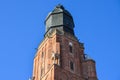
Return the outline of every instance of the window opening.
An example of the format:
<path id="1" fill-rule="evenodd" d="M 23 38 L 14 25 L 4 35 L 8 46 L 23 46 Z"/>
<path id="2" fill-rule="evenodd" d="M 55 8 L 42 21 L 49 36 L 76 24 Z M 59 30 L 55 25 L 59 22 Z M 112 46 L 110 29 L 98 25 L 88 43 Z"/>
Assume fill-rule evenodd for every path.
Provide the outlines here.
<path id="1" fill-rule="evenodd" d="M 73 62 L 70 62 L 70 69 L 73 70 L 74 70 L 74 66 Z"/>
<path id="2" fill-rule="evenodd" d="M 72 47 L 73 46 L 69 45 L 69 49 L 70 53 L 74 52 L 72 51 Z"/>
<path id="3" fill-rule="evenodd" d="M 41 56 L 43 59 L 44 55 L 44 54 L 43 51 Z"/>

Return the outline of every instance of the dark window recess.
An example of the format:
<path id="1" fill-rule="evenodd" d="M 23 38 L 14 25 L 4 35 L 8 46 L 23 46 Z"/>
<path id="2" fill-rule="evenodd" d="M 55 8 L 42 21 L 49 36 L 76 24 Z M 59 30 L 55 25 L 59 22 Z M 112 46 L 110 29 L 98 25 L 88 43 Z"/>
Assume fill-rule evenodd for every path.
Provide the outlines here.
<path id="1" fill-rule="evenodd" d="M 43 69 L 41 69 L 41 77 L 43 74 Z"/>
<path id="2" fill-rule="evenodd" d="M 44 55 L 44 54 L 43 51 L 41 56 L 43 59 Z"/>
<path id="3" fill-rule="evenodd" d="M 70 69 L 73 70 L 74 70 L 74 66 L 73 62 L 70 62 Z"/>
<path id="4" fill-rule="evenodd" d="M 69 45 L 69 49 L 70 53 L 74 52 L 72 51 L 72 47 L 73 46 Z"/>

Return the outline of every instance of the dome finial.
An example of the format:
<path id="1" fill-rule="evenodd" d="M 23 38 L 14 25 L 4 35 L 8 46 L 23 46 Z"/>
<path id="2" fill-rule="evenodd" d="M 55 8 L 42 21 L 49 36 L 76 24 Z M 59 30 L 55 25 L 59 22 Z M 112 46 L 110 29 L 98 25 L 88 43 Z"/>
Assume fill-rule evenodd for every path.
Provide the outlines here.
<path id="1" fill-rule="evenodd" d="M 60 8 L 64 10 L 63 4 L 62 6 L 60 3 L 56 6 L 56 8 Z"/>

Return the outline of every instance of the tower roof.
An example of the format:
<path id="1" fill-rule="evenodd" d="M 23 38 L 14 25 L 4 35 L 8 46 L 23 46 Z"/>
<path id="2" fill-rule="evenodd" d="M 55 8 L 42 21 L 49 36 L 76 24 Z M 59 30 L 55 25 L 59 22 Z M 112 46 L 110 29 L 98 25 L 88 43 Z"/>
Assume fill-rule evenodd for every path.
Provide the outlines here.
<path id="1" fill-rule="evenodd" d="M 71 14 L 60 4 L 58 4 L 48 15 L 46 18 L 45 23 L 46 27 L 46 31 L 45 36 L 48 32 L 48 34 L 53 32 L 53 31 L 57 29 L 58 30 L 62 32 L 66 32 L 71 34 L 74 35 L 74 22 Z"/>
<path id="2" fill-rule="evenodd" d="M 58 4 L 52 12 L 53 13 L 58 13 L 62 12 L 67 14 L 67 15 L 71 16 L 71 14 L 62 6 L 64 5 Z"/>
<path id="3" fill-rule="evenodd" d="M 69 12 L 69 11 L 66 10 L 63 5 L 59 4 L 54 8 L 55 9 L 51 12 L 50 12 L 46 18 L 46 21 L 48 19 L 50 15 L 60 13 L 64 13 L 70 17 L 72 18 L 72 16 Z"/>

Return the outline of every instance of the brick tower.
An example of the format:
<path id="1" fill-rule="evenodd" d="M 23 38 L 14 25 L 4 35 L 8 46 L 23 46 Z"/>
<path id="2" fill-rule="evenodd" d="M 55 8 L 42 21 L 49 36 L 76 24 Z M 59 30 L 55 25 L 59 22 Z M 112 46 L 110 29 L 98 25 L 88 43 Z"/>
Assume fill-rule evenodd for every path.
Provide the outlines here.
<path id="1" fill-rule="evenodd" d="M 74 32 L 74 24 L 73 19 L 70 13 L 61 5 L 57 5 L 53 11 L 49 13 L 45 21 L 46 26 L 46 30 L 43 41 L 41 43 L 38 48 L 37 52 L 34 59 L 34 64 L 33 75 L 32 80 L 97 80 L 97 78 L 95 66 L 95 61 L 84 54 L 84 48 L 83 43 L 79 42 L 79 41 L 75 35 Z"/>

